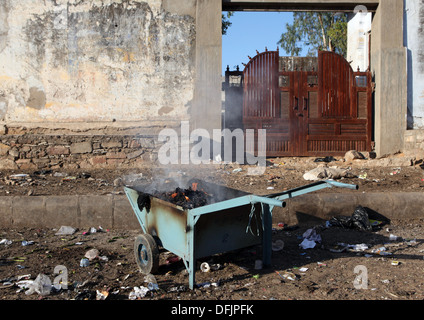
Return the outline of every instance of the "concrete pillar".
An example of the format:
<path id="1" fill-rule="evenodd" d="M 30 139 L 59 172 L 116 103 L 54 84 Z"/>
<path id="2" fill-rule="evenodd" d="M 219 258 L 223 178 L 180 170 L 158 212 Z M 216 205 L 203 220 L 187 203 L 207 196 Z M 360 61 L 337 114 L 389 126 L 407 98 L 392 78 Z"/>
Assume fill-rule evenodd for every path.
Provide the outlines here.
<path id="1" fill-rule="evenodd" d="M 376 88 L 375 91 L 375 134 L 376 152 L 378 156 L 394 153 L 403 150 L 404 142 L 404 133 L 406 129 L 407 103 L 406 50 L 403 45 L 403 14 L 404 4 L 403 0 L 385 0 L 380 2 L 374 17 L 372 24 L 371 63 L 371 69 L 375 77 Z"/>
<path id="2" fill-rule="evenodd" d="M 211 137 L 213 129 L 221 129 L 221 82 L 222 48 L 222 0 L 197 0 L 196 9 L 196 58 L 195 65 L 196 67 L 194 100 L 192 108 L 192 114 L 191 129 L 195 129 L 199 128 L 208 130 Z"/>

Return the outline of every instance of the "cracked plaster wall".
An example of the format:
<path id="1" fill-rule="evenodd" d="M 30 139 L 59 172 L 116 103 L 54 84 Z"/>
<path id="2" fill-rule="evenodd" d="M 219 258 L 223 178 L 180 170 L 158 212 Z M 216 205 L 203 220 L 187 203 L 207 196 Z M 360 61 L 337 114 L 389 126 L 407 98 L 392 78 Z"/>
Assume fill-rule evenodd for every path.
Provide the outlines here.
<path id="1" fill-rule="evenodd" d="M 120 1 L 116 0 L 22 0 L 18 1 L 2 0 L 0 4 L 0 121 L 6 123 L 33 122 L 43 123 L 61 122 L 136 121 L 149 123 L 153 121 L 179 121 L 189 119 L 194 87 L 194 57 L 196 33 L 195 14 L 195 1 L 173 0 Z"/>

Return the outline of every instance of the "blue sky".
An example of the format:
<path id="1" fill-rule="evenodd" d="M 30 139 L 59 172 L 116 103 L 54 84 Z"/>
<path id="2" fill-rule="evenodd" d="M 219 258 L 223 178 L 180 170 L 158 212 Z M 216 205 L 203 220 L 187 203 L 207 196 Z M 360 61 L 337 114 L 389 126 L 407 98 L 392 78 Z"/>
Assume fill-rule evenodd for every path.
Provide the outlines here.
<path id="1" fill-rule="evenodd" d="M 235 70 L 235 66 L 239 65 L 241 70 L 245 69 L 242 63 L 249 62 L 248 56 L 255 57 L 256 51 L 263 52 L 266 46 L 271 51 L 275 51 L 278 47 L 277 43 L 282 33 L 285 32 L 287 22 L 291 23 L 293 20 L 291 12 L 235 12 L 230 21 L 232 24 L 227 31 L 227 35 L 222 36 L 222 44 L 223 48 L 222 57 L 222 69 L 224 75 L 228 64 L 231 70 Z M 280 54 L 284 56 L 285 52 L 280 48 Z"/>

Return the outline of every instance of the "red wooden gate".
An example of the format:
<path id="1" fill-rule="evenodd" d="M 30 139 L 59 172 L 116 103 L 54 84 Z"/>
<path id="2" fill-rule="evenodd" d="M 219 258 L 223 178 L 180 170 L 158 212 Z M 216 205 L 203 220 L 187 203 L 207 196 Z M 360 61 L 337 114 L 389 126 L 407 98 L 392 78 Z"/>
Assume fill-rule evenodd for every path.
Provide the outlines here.
<path id="1" fill-rule="evenodd" d="M 267 51 L 259 54 L 246 65 L 244 73 L 243 120 L 244 129 L 267 129 L 267 144 L 266 148 L 268 156 L 315 156 L 342 155 L 348 150 L 371 151 L 372 123 L 372 97 L 371 76 L 370 72 L 354 72 L 346 60 L 341 56 L 331 52 L 319 52 L 318 58 L 279 57 L 279 51 Z"/>

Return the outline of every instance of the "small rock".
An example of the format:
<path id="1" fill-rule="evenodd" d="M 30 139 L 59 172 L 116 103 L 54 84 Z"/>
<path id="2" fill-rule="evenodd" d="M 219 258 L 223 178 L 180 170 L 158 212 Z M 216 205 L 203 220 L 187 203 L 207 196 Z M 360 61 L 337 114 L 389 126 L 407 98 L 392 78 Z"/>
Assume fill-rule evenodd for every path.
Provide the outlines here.
<path id="1" fill-rule="evenodd" d="M 113 184 L 115 187 L 119 187 L 124 185 L 123 180 L 123 179 L 119 177 L 120 178 L 116 178 L 113 182 Z"/>
<path id="2" fill-rule="evenodd" d="M 364 155 L 359 152 L 355 150 L 351 150 L 347 152 L 346 151 L 345 157 L 345 161 L 351 161 L 357 159 L 365 159 Z"/>
<path id="3" fill-rule="evenodd" d="M 85 253 L 85 258 L 86 258 L 90 261 L 91 261 L 99 257 L 99 251 L 96 249 L 91 249 Z"/>
<path id="4" fill-rule="evenodd" d="M 72 227 L 68 226 L 61 226 L 59 230 L 56 233 L 56 235 L 71 235 L 75 233 L 76 231 L 76 229 Z"/>

